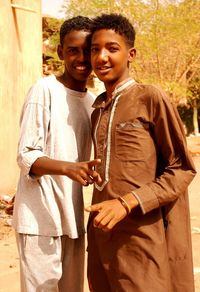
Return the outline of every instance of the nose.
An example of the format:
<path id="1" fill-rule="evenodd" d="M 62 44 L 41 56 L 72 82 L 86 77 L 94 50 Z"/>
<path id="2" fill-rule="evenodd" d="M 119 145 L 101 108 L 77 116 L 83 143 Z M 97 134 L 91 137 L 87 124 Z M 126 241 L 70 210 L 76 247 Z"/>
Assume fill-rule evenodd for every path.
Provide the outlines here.
<path id="1" fill-rule="evenodd" d="M 84 62 L 86 59 L 86 53 L 85 55 L 84 51 L 80 51 L 79 54 L 78 58 L 80 62 Z"/>
<path id="2" fill-rule="evenodd" d="M 105 61 L 109 60 L 108 59 L 108 54 L 107 50 L 103 49 L 99 52 L 99 56 L 98 56 L 100 60 Z"/>

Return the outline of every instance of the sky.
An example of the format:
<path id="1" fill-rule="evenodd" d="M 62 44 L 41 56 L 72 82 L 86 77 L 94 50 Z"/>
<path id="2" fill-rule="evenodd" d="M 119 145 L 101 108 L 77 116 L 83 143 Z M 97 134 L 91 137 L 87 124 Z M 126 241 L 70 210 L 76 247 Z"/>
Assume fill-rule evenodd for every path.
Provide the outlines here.
<path id="1" fill-rule="evenodd" d="M 64 16 L 60 11 L 59 13 L 59 9 L 60 9 L 63 2 L 63 0 L 43 0 L 41 1 L 42 5 L 42 15 L 55 17 L 56 18 L 63 18 Z"/>

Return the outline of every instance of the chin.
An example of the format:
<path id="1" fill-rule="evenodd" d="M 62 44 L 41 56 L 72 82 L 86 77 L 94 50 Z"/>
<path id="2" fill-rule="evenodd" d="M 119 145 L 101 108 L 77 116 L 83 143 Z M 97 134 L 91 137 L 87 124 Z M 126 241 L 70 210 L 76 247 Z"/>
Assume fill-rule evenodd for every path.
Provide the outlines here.
<path id="1" fill-rule="evenodd" d="M 88 77 L 89 77 L 90 73 L 89 74 L 85 74 L 76 76 L 75 79 L 81 81 L 87 81 Z"/>
<path id="2" fill-rule="evenodd" d="M 99 79 L 100 80 L 103 82 L 110 83 L 115 82 L 114 79 L 110 78 L 108 78 L 105 76 L 98 76 L 100 77 L 97 76 Z"/>
<path id="3" fill-rule="evenodd" d="M 76 78 L 74 79 L 78 81 L 76 82 L 87 82 L 88 78 L 89 77 L 86 77 L 82 78 Z"/>

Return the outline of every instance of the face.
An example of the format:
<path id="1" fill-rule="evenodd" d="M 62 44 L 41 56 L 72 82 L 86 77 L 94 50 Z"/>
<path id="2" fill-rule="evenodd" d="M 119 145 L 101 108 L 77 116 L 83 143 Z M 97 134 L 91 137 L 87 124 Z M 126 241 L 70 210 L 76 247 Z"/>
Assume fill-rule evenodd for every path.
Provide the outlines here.
<path id="1" fill-rule="evenodd" d="M 116 86 L 120 82 L 129 77 L 129 63 L 134 59 L 135 53 L 135 48 L 129 48 L 125 41 L 124 37 L 117 33 L 113 30 L 109 29 L 102 29 L 95 32 L 92 37 L 91 52 L 91 61 L 93 69 L 99 79 L 104 82 L 106 87 L 111 86 Z"/>
<path id="2" fill-rule="evenodd" d="M 65 36 L 63 46 L 58 46 L 58 54 L 61 60 L 64 60 L 65 68 L 65 72 L 66 78 L 68 83 L 71 88 L 77 85 L 77 81 L 86 82 L 88 77 L 91 72 L 90 55 L 90 44 L 88 38 L 90 32 L 82 31 L 78 31 L 74 30 L 69 33 Z"/>

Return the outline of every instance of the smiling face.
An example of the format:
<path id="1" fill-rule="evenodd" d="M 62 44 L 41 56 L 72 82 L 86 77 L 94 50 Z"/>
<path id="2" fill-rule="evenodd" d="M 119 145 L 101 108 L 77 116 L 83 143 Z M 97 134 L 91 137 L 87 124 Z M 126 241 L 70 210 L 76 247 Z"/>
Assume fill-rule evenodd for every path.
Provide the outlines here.
<path id="1" fill-rule="evenodd" d="M 59 45 L 58 48 L 58 54 L 61 60 L 64 60 L 65 67 L 65 71 L 64 75 L 66 84 L 69 88 L 77 90 L 77 85 L 81 84 L 86 84 L 87 78 L 91 72 L 90 55 L 90 44 L 88 38 L 89 32 L 81 30 L 74 30 L 65 35 L 64 39 L 63 46 Z"/>
<path id="2" fill-rule="evenodd" d="M 95 31 L 92 37 L 91 50 L 91 61 L 93 69 L 99 79 L 104 82 L 106 89 L 115 87 L 119 83 L 125 79 L 129 77 L 129 63 L 134 59 L 135 53 L 135 48 L 130 48 L 126 42 L 124 37 L 118 33 L 111 29 L 101 29 L 96 31 Z"/>

